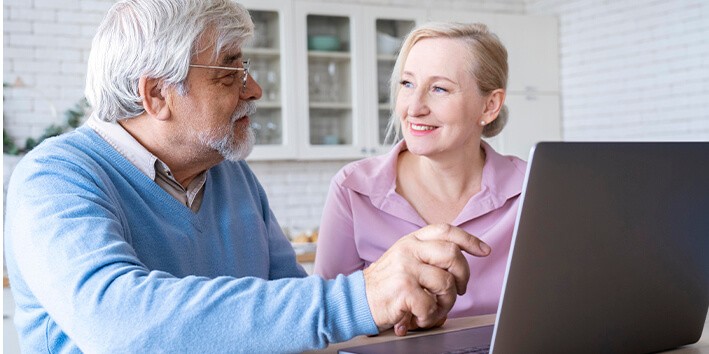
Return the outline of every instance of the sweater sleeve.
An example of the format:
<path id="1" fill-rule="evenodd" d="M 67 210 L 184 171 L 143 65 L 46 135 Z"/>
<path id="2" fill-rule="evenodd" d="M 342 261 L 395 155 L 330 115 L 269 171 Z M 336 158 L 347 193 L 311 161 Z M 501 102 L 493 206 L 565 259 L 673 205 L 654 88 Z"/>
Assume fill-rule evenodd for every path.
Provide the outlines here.
<path id="1" fill-rule="evenodd" d="M 349 274 L 364 267 L 364 261 L 360 258 L 355 241 L 352 206 L 349 193 L 355 193 L 348 190 L 340 184 L 345 175 L 343 169 L 332 179 L 325 204 L 320 226 L 316 257 L 314 267 L 314 273 L 322 276 L 327 279 L 335 278 L 339 274 Z"/>
<path id="2" fill-rule="evenodd" d="M 86 352 L 291 352 L 324 347 L 330 343 L 347 340 L 357 335 L 378 333 L 368 306 L 361 272 L 327 281 L 315 276 L 304 278 L 287 278 L 269 281 L 252 277 L 237 278 L 224 276 L 212 278 L 189 276 L 179 278 L 162 271 L 150 270 L 142 264 L 127 239 L 131 236 L 121 227 L 124 223 L 102 186 L 101 174 L 90 173 L 69 158 L 37 158 L 27 155 L 14 171 L 8 192 L 5 236 L 8 268 L 20 314 L 17 319 L 24 351 L 64 351 L 66 343 L 51 338 L 58 331 L 65 333 L 78 348 Z M 47 316 L 27 315 L 45 311 Z M 43 334 L 32 337 L 31 331 Z"/>

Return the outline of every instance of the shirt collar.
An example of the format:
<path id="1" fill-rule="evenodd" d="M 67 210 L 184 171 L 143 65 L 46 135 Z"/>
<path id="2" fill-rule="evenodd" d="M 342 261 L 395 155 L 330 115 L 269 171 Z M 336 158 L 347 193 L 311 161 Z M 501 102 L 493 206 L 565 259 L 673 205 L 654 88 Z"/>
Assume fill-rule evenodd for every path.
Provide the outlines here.
<path id="1" fill-rule="evenodd" d="M 108 122 L 101 120 L 94 112 L 87 121 L 87 125 L 95 131 L 107 142 L 130 162 L 151 179 L 155 181 L 156 171 L 156 162 L 167 168 L 167 166 L 142 145 L 119 124 L 116 122 Z"/>
<path id="2" fill-rule="evenodd" d="M 513 156 L 504 156 L 498 153 L 483 140 L 481 144 L 486 154 L 481 185 L 481 190 L 469 201 L 476 206 L 466 207 L 464 212 L 457 218 L 456 223 L 465 221 L 500 207 L 509 199 L 515 197 L 521 193 L 525 174 L 525 162 Z M 391 204 L 400 204 L 405 201 L 396 192 L 396 174 L 398 155 L 406 149 L 405 141 L 401 141 L 393 147 L 391 151 L 384 155 L 358 161 L 350 165 L 351 171 L 344 178 L 342 185 L 359 193 L 368 196 L 375 207 L 385 211 L 397 207 Z"/>
<path id="3" fill-rule="evenodd" d="M 356 162 L 351 165 L 352 171 L 347 175 L 342 183 L 343 186 L 351 189 L 361 194 L 369 196 L 375 206 L 380 207 L 386 200 L 389 195 L 395 192 L 397 163 L 399 154 L 406 149 L 405 143 L 403 140 L 394 146 L 387 154 L 361 160 Z"/>

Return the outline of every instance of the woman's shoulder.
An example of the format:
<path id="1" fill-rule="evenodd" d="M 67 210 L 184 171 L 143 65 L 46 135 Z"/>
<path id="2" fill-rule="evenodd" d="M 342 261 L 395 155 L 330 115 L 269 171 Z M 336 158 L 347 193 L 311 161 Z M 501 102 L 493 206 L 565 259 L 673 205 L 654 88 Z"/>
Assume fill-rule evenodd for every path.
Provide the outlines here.
<path id="1" fill-rule="evenodd" d="M 387 155 L 378 155 L 354 161 L 348 163 L 339 170 L 335 176 L 334 179 L 340 183 L 349 179 L 369 179 L 375 177 L 381 173 L 382 167 L 387 166 Z"/>
<path id="2" fill-rule="evenodd" d="M 484 141 L 482 145 L 489 158 L 487 159 L 493 162 L 494 167 L 499 168 L 501 167 L 510 168 L 510 167 L 516 171 L 524 175 L 526 172 L 527 162 L 521 158 L 517 156 L 504 154 L 496 150 Z"/>
<path id="3" fill-rule="evenodd" d="M 366 195 L 370 195 L 377 194 L 390 188 L 394 182 L 396 177 L 396 163 L 398 155 L 395 149 L 386 154 L 370 157 L 351 162 L 342 167 L 332 179 L 332 184 L 338 188 L 351 190 Z"/>
<path id="4" fill-rule="evenodd" d="M 516 170 L 522 174 L 526 174 L 527 162 L 521 158 L 517 156 L 511 155 L 504 155 L 504 156 L 516 169 Z"/>

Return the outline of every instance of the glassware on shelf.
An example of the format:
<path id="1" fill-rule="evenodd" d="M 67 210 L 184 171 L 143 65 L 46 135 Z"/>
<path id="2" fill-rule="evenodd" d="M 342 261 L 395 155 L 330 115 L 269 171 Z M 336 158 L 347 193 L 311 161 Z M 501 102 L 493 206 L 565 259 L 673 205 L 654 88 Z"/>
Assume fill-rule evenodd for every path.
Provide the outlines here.
<path id="1" fill-rule="evenodd" d="M 340 79 L 338 77 L 338 70 L 337 65 L 334 61 L 330 61 L 327 66 L 328 79 L 326 80 L 327 92 L 328 92 L 330 101 L 337 102 L 341 100 L 339 87 L 340 83 Z"/>
<path id="2" fill-rule="evenodd" d="M 309 75 L 309 82 L 308 86 L 309 100 L 311 102 L 318 101 L 320 88 L 322 79 L 321 78 L 316 71 L 312 70 L 312 65 Z"/>
<path id="3" fill-rule="evenodd" d="M 257 144 L 263 144 L 262 129 L 262 128 L 261 124 L 257 121 L 252 121 L 250 125 L 253 132 L 254 132 L 255 142 Z"/>
<path id="4" fill-rule="evenodd" d="M 324 51 L 336 51 L 340 50 L 342 45 L 339 38 L 335 35 L 309 35 L 307 41 L 309 50 Z"/>
<path id="5" fill-rule="evenodd" d="M 394 62 L 387 62 L 379 61 L 378 64 L 378 74 L 377 78 L 378 82 L 378 103 L 389 103 L 390 88 L 389 81 L 392 70 L 393 72 Z"/>
<path id="6" fill-rule="evenodd" d="M 256 144 L 261 145 L 277 145 L 282 143 L 282 131 L 280 125 L 280 109 L 268 108 L 266 109 L 260 109 L 252 118 L 251 126 L 256 140 Z"/>
<path id="7" fill-rule="evenodd" d="M 350 111 L 346 110 L 330 109 L 312 109 L 310 119 L 310 143 L 313 145 L 342 145 L 351 143 L 351 138 L 348 134 L 352 121 Z"/>
<path id="8" fill-rule="evenodd" d="M 266 132 L 266 143 L 269 144 L 276 144 L 280 143 L 280 134 L 279 126 L 275 123 L 274 122 L 269 120 L 266 124 L 265 130 Z"/>
<path id="9" fill-rule="evenodd" d="M 256 48 L 265 48 L 269 47 L 268 28 L 265 22 L 259 23 L 258 21 L 254 21 L 255 31 L 251 45 Z"/>
<path id="10" fill-rule="evenodd" d="M 277 23 L 278 17 L 277 13 L 268 11 L 251 10 L 250 12 L 254 26 L 254 36 L 249 46 L 256 48 L 271 48 L 273 43 L 272 42 L 271 28 L 273 23 Z"/>
<path id="11" fill-rule="evenodd" d="M 264 89 L 263 94 L 265 98 L 269 101 L 278 101 L 280 94 L 280 86 L 278 78 L 278 72 L 273 68 L 269 68 L 265 74 L 265 81 L 263 89 Z"/>
<path id="12" fill-rule="evenodd" d="M 307 33 L 308 47 L 307 60 L 309 104 L 309 144 L 314 145 L 350 145 L 354 139 L 352 135 L 354 128 L 352 116 L 352 107 L 347 103 L 352 102 L 351 73 L 352 60 L 350 56 L 350 18 L 342 16 L 307 15 Z"/>
<path id="13" fill-rule="evenodd" d="M 260 60 L 253 60 L 249 72 L 253 79 L 261 86 L 263 94 L 262 96 L 262 100 L 268 102 L 277 103 L 280 99 L 280 77 L 278 69 L 277 70 L 278 61 L 270 61 Z"/>
<path id="14" fill-rule="evenodd" d="M 309 50 L 322 51 L 349 51 L 349 17 L 314 15 L 307 15 L 307 45 Z"/>
<path id="15" fill-rule="evenodd" d="M 327 100 L 329 86 L 327 68 L 322 61 L 315 61 L 309 65 L 310 72 L 309 79 L 309 93 L 311 102 L 322 102 Z"/>
<path id="16" fill-rule="evenodd" d="M 392 35 L 378 31 L 376 35 L 377 35 L 377 51 L 379 54 L 392 55 L 396 55 L 400 48 L 402 39 Z"/>
<path id="17" fill-rule="evenodd" d="M 255 82 L 256 81 L 259 85 L 263 85 L 264 75 L 266 68 L 266 62 L 261 57 L 256 59 L 252 59 L 250 63 L 249 74 Z"/>

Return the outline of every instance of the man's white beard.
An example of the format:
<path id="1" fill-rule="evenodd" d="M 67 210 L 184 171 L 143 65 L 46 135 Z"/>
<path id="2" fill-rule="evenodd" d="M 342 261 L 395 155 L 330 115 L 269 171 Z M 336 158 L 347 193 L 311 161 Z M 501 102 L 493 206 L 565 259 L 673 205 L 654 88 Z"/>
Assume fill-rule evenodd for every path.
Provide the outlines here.
<path id="1" fill-rule="evenodd" d="M 232 117 L 228 126 L 223 127 L 216 129 L 209 133 L 200 134 L 200 139 L 203 144 L 219 152 L 226 160 L 233 161 L 237 161 L 245 159 L 252 151 L 255 143 L 255 135 L 250 125 L 246 129 L 244 139 L 237 141 L 234 130 L 234 126 L 239 118 L 253 115 L 256 111 L 256 104 L 252 101 L 241 101 Z"/>

